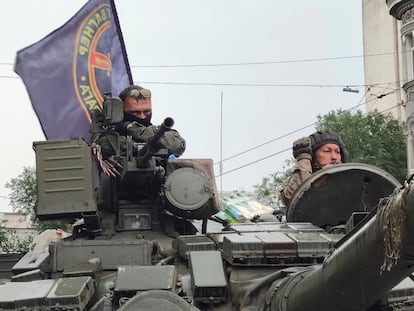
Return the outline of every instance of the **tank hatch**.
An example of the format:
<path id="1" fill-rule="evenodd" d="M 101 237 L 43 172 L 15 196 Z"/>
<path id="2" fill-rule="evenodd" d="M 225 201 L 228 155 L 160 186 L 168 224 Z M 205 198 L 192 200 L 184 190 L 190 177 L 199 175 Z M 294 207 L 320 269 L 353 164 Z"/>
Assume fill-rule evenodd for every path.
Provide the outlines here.
<path id="1" fill-rule="evenodd" d="M 287 222 L 310 222 L 319 227 L 334 226 L 347 223 L 346 222 L 353 212 L 369 212 L 375 208 L 381 198 L 385 197 L 391 194 L 395 188 L 401 186 L 395 178 L 385 171 L 376 167 L 367 164 L 355 163 L 347 163 L 333 166 L 316 172 L 301 185 L 294 194 L 287 212 Z"/>

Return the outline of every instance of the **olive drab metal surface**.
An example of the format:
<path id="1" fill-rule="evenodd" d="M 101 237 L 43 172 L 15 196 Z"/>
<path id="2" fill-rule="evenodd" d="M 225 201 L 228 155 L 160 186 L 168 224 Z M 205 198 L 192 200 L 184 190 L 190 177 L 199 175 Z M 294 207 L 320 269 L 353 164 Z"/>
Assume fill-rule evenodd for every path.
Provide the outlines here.
<path id="1" fill-rule="evenodd" d="M 286 215 L 263 215 L 265 208 L 257 208 L 245 194 L 235 196 L 219 205 L 212 161 L 208 159 L 169 159 L 169 149 L 159 147 L 157 139 L 145 144 L 136 143 L 129 137 L 123 140 L 114 131 L 122 109 L 119 100 L 107 96 L 104 104 L 109 107 L 95 113 L 91 132 L 110 136 L 115 155 L 106 164 L 116 165 L 120 175 L 108 176 L 101 174 L 97 186 L 93 185 L 92 174 L 93 160 L 89 146 L 79 140 L 35 142 L 39 198 L 36 212 L 40 219 L 68 219 L 73 225 L 72 235 L 49 243 L 47 250 L 29 252 L 18 260 L 0 281 L 0 310 L 27 310 L 144 311 L 158 310 L 179 311 L 362 311 L 387 310 L 414 311 L 414 284 L 412 280 L 414 267 L 414 186 L 411 179 L 401 185 L 391 176 L 379 168 L 357 163 L 335 166 L 314 174 L 295 194 Z M 174 125 L 170 117 L 156 134 L 160 137 Z M 231 221 L 219 216 L 228 211 L 234 212 Z M 238 218 L 237 211 L 244 215 Z"/>
<path id="2" fill-rule="evenodd" d="M 79 217 L 82 213 L 93 212 L 97 211 L 96 201 L 94 197 L 93 164 L 91 150 L 84 140 L 77 140 L 41 141 L 32 143 L 35 151 L 36 159 L 37 200 L 36 207 L 36 214 L 39 219 L 56 218 L 59 214 L 61 218 L 70 217 Z"/>
<path id="3" fill-rule="evenodd" d="M 392 193 L 394 189 L 402 185 L 392 176 L 381 169 L 367 164 L 357 163 L 345 163 L 326 168 L 315 173 L 299 187 L 293 196 L 287 212 L 287 220 L 290 222 L 310 222 L 318 226 L 333 226 L 345 223 L 354 212 L 369 212 L 377 206 L 379 198 L 385 197 Z"/>

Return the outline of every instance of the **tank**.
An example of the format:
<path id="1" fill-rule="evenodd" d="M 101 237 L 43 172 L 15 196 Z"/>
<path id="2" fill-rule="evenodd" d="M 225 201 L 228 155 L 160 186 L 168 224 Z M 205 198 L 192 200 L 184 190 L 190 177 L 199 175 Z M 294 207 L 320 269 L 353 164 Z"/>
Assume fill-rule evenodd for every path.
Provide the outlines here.
<path id="1" fill-rule="evenodd" d="M 260 217 L 246 223 L 230 223 L 216 216 L 220 208 L 211 159 L 173 159 L 156 142 L 174 124 L 170 117 L 161 124 L 155 138 L 146 144 L 137 144 L 130 139 L 122 140 L 112 126 L 122 119 L 122 102 L 117 98 L 108 97 L 102 112 L 97 112 L 93 119 L 92 132 L 102 131 L 108 135 L 115 151 L 112 163 L 120 175 L 110 177 L 97 173 L 91 147 L 81 139 L 35 142 L 38 200 L 35 213 L 40 220 L 66 219 L 74 223 L 72 235 L 49 244 L 47 249 L 27 253 L 11 268 L 11 279 L 0 285 L 0 310 L 102 310 L 106 311 L 197 310 L 250 310 L 293 311 L 414 310 L 414 284 L 412 277 L 414 258 L 414 197 L 412 180 L 408 179 L 403 185 L 384 170 L 364 164 L 350 163 L 333 166 L 315 173 L 297 190 L 285 214 L 274 217 Z"/>

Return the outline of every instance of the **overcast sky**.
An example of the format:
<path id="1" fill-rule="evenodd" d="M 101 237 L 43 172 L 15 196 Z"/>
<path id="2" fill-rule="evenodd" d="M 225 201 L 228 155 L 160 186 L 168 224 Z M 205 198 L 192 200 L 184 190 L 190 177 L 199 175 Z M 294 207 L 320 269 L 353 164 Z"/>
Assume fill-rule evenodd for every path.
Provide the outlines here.
<path id="1" fill-rule="evenodd" d="M 253 1 L 241 0 L 115 0 L 134 81 L 153 91 L 153 123 L 158 124 L 167 116 L 175 118 L 175 127 L 188 142 L 184 158 L 210 158 L 216 163 L 223 159 L 222 177 L 216 179 L 219 190 L 250 190 L 269 174 L 282 170 L 285 160 L 290 159 L 293 140 L 311 133 L 317 116 L 340 108 L 347 109 L 363 103 L 363 87 L 359 94 L 342 92 L 345 85 L 363 85 L 362 32 L 361 1 L 294 0 L 288 1 L 262 0 Z M 39 123 L 34 113 L 22 81 L 12 70 L 17 51 L 39 40 L 63 24 L 85 4 L 86 0 L 13 0 L 6 3 L 0 23 L 0 88 L 2 97 L 0 130 L 2 134 L 2 153 L 0 165 L 0 211 L 10 211 L 6 182 L 20 174 L 24 166 L 36 166 L 32 142 L 44 139 Z M 220 174 L 219 166 L 215 165 L 216 176 Z M 358 109 L 365 111 L 364 104 Z"/>

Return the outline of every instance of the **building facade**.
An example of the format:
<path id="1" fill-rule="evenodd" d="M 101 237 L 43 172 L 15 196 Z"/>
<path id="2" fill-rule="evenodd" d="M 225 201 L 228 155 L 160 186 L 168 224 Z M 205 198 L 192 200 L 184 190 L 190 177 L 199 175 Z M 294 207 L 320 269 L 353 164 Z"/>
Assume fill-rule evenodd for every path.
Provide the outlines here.
<path id="1" fill-rule="evenodd" d="M 407 136 L 407 167 L 409 175 L 414 173 L 414 0 L 362 0 L 364 64 L 366 91 L 366 106 L 367 112 L 377 111 L 383 113 L 390 113 L 405 125 Z"/>
<path id="2" fill-rule="evenodd" d="M 393 21 L 395 30 L 394 34 L 396 45 L 395 55 L 398 55 L 399 61 L 396 66 L 400 79 L 400 84 L 403 90 L 402 100 L 404 109 L 404 118 L 407 134 L 407 144 L 408 174 L 414 174 L 414 0 L 386 0 L 389 14 L 393 17 Z"/>
<path id="3" fill-rule="evenodd" d="M 403 105 L 404 95 L 402 87 L 403 81 L 401 45 L 399 23 L 389 14 L 389 10 L 385 1 L 371 0 L 362 0 L 363 34 L 364 64 L 365 83 L 367 86 L 365 99 L 367 112 L 377 111 L 381 113 L 390 113 L 397 119 L 401 121 L 405 121 L 405 110 Z"/>

